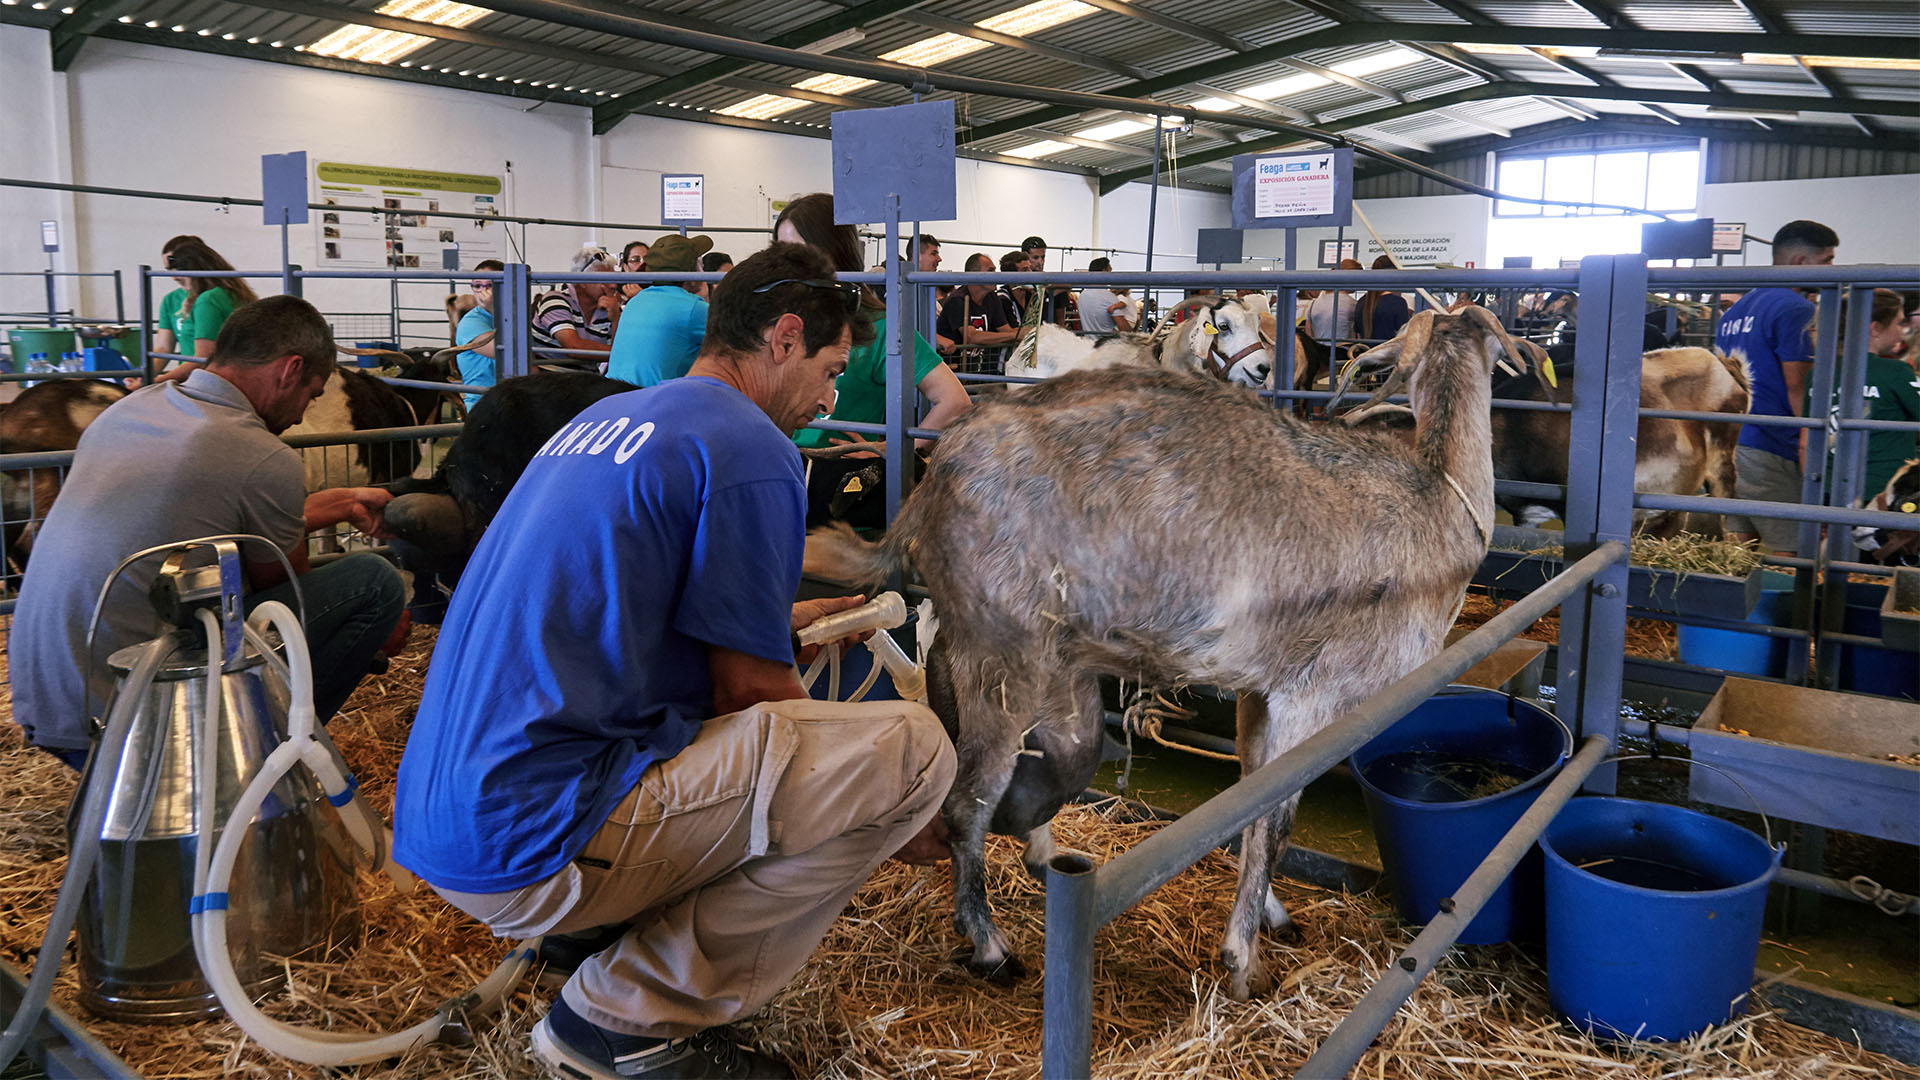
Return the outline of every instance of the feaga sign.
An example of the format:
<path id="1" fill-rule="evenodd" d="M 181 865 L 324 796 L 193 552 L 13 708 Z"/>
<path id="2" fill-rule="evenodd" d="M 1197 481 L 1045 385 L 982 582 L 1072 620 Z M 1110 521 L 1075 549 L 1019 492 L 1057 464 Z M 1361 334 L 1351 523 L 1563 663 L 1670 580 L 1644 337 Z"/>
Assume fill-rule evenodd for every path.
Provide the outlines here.
<path id="1" fill-rule="evenodd" d="M 662 223 L 674 226 L 700 226 L 704 224 L 704 174 L 662 174 Z"/>
<path id="2" fill-rule="evenodd" d="M 1352 149 L 1331 149 L 1287 154 L 1240 155 L 1233 158 L 1233 223 L 1236 228 L 1291 228 L 1347 225 L 1351 223 Z"/>

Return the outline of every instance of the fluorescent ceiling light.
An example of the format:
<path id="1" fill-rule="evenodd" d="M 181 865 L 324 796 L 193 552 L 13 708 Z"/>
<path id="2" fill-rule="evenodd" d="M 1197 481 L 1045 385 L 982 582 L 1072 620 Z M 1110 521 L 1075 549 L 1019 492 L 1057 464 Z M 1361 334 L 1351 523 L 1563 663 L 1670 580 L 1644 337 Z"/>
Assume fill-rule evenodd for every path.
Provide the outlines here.
<path id="1" fill-rule="evenodd" d="M 1602 59 L 1664 63 L 1715 64 L 1732 65 L 1742 63 L 1741 54 L 1729 52 L 1697 52 L 1658 50 L 1602 48 L 1597 56 Z"/>
<path id="2" fill-rule="evenodd" d="M 1814 55 L 1793 56 L 1784 54 L 1743 53 L 1740 61 L 1747 64 L 1774 66 L 1794 66 L 1800 63 L 1813 67 L 1830 67 L 1881 70 L 1920 71 L 1920 61 L 1910 59 L 1888 58 L 1867 58 Z"/>
<path id="3" fill-rule="evenodd" d="M 1004 156 L 1031 159 L 1056 153 L 1072 148 L 1070 144 L 1052 140 L 1043 140 L 1003 152 Z"/>
<path id="4" fill-rule="evenodd" d="M 1472 53 L 1483 55 L 1507 55 L 1524 56 L 1533 55 L 1536 51 L 1557 57 L 1580 58 L 1589 58 L 1597 55 L 1600 51 L 1599 47 L 1581 46 L 1559 46 L 1531 47 L 1522 45 L 1456 42 L 1453 47 Z"/>
<path id="5" fill-rule="evenodd" d="M 989 43 L 977 39 L 950 33 L 942 33 L 918 41 L 881 55 L 881 59 L 913 67 L 930 67 L 987 48 Z"/>
<path id="6" fill-rule="evenodd" d="M 844 31 L 810 44 L 799 47 L 798 51 L 819 54 L 823 54 L 864 41 L 866 36 L 862 30 L 856 28 Z"/>
<path id="7" fill-rule="evenodd" d="M 874 84 L 875 80 L 851 76 L 830 74 L 822 74 L 791 84 L 797 89 L 805 90 L 826 94 L 847 94 Z"/>
<path id="8" fill-rule="evenodd" d="M 349 24 L 306 47 L 306 51 L 322 55 L 377 64 L 391 63 L 432 43 L 433 39 L 418 35 Z M 444 0 L 389 0 L 376 9 L 377 13 L 454 28 L 465 27 L 494 12 L 488 9 Z"/>
<path id="9" fill-rule="evenodd" d="M 808 102 L 798 99 L 769 94 L 762 94 L 728 107 L 717 110 L 719 114 L 741 118 L 756 119 L 769 119 L 805 106 Z"/>
<path id="10" fill-rule="evenodd" d="M 1151 124 L 1135 119 L 1122 118 L 1111 122 L 1079 131 L 1074 134 L 1080 137 L 1093 140 L 1108 140 L 1147 130 Z"/>
<path id="11" fill-rule="evenodd" d="M 977 22 L 976 26 L 1008 35 L 1024 37 L 1041 31 L 1094 13 L 1094 7 L 1079 0 L 1037 0 L 1026 5 Z"/>
<path id="12" fill-rule="evenodd" d="M 1223 112 L 1233 111 L 1240 107 L 1237 103 L 1218 97 L 1210 97 L 1192 103 L 1193 108 L 1204 111 Z"/>

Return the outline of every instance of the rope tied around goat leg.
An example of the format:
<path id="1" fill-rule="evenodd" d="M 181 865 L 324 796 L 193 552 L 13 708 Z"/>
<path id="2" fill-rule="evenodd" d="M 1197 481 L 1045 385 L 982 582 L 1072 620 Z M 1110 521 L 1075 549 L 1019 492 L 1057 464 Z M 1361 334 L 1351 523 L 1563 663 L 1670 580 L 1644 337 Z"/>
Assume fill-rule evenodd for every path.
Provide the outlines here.
<path id="1" fill-rule="evenodd" d="M 1163 724 L 1169 719 L 1188 720 L 1194 718 L 1195 713 L 1168 700 L 1160 690 L 1141 690 L 1123 712 L 1123 729 L 1130 734 L 1139 734 L 1166 748 L 1178 750 L 1215 760 L 1238 761 L 1238 754 L 1217 752 L 1183 743 L 1170 741 L 1162 735 Z"/>

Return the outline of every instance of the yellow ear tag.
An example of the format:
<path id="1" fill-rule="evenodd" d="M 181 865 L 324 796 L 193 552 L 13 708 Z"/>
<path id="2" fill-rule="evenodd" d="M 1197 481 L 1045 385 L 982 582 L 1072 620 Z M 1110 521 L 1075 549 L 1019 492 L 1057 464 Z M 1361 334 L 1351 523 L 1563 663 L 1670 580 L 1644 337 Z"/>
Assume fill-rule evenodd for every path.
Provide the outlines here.
<path id="1" fill-rule="evenodd" d="M 1901 503 L 1899 508 L 1902 513 L 1914 513 L 1920 509 L 1920 505 L 1912 501 L 1908 501 Z"/>
<path id="2" fill-rule="evenodd" d="M 1550 357 L 1543 356 L 1540 367 L 1542 376 L 1550 387 L 1557 388 L 1558 384 L 1554 365 Z"/>
<path id="3" fill-rule="evenodd" d="M 1220 331 L 1216 325 L 1209 322 L 1203 325 L 1203 332 L 1208 335 L 1217 335 Z"/>
<path id="4" fill-rule="evenodd" d="M 1353 354 L 1349 359 L 1342 367 L 1339 377 L 1340 381 L 1344 382 L 1349 380 L 1351 371 L 1361 358 L 1361 354 Z"/>

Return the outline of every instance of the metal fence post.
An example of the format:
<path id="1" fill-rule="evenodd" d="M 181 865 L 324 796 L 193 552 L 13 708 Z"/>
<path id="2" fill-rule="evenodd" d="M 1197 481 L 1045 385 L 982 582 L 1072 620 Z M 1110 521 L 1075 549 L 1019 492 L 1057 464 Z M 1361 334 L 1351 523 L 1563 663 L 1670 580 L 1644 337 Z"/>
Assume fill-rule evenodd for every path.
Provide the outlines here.
<path id="1" fill-rule="evenodd" d="M 286 295 L 297 297 L 304 297 L 304 279 L 301 275 L 304 268 L 299 264 L 287 263 L 284 269 L 283 278 L 283 289 Z"/>
<path id="2" fill-rule="evenodd" d="M 1814 363 L 1808 386 L 1833 388 L 1838 367 L 1841 288 L 1835 285 L 1820 290 L 1817 307 Z M 1807 416 L 1823 423 L 1806 431 L 1806 462 L 1824 462 L 1829 442 L 1826 422 L 1833 406 L 1831 393 L 1815 393 L 1810 398 Z M 1809 631 L 1816 645 L 1820 631 L 1815 614 L 1815 574 L 1795 574 L 1792 625 Z M 1825 505 L 1826 471 L 1817 467 L 1804 469 L 1800 501 L 1804 504 Z M 1812 522 L 1800 522 L 1795 552 L 1801 559 L 1819 560 L 1821 525 Z M 1786 678 L 1791 682 L 1803 682 L 1808 672 L 1807 649 L 1797 646 L 1790 650 Z"/>
<path id="3" fill-rule="evenodd" d="M 112 273 L 114 281 L 114 287 L 116 306 L 116 322 L 122 324 L 126 323 L 126 299 L 124 294 L 123 273 L 120 269 L 115 269 Z"/>
<path id="4" fill-rule="evenodd" d="M 1098 924 L 1095 913 L 1096 883 L 1093 862 L 1080 854 L 1057 855 L 1048 864 L 1046 891 L 1046 935 L 1044 951 L 1042 1065 L 1042 1080 L 1083 1080 L 1091 1075 L 1091 1003 L 1092 951 Z"/>
<path id="5" fill-rule="evenodd" d="M 151 384 L 157 374 L 154 361 L 151 355 L 154 330 L 154 314 L 152 291 L 152 266 L 142 263 L 139 267 L 139 295 L 141 332 L 139 351 L 139 365 L 143 372 L 146 385 Z"/>
<path id="6" fill-rule="evenodd" d="M 889 523 L 897 516 L 910 488 L 914 448 L 908 436 L 915 401 L 914 352 L 909 321 L 901 316 L 906 285 L 903 265 L 889 256 L 884 262 L 892 279 L 887 291 L 885 311 L 888 333 L 885 344 L 886 396 L 885 408 L 886 472 L 885 508 L 886 519 Z M 900 229 L 900 202 L 898 194 L 889 194 L 883 251 L 890 254 L 897 251 Z"/>
<path id="7" fill-rule="evenodd" d="M 1566 557 L 1571 563 L 1608 541 L 1630 542 L 1647 268 L 1644 255 L 1586 256 L 1580 265 L 1579 294 L 1583 317 L 1576 341 L 1565 540 Z M 1558 673 L 1558 712 L 1580 737 L 1602 735 L 1617 744 L 1620 691 L 1623 673 L 1628 568 L 1625 559 L 1601 571 L 1586 588 L 1568 598 L 1561 609 Z M 1612 790 L 1613 769 L 1597 771 L 1589 786 L 1596 790 Z"/>
<path id="8" fill-rule="evenodd" d="M 1837 383 L 1811 382 L 1811 397 L 1830 402 L 1831 415 L 1843 420 L 1864 418 L 1867 357 L 1874 288 L 1856 286 L 1850 289 L 1844 330 L 1845 354 L 1839 358 Z M 1838 431 L 1836 452 L 1815 456 L 1810 435 L 1805 467 L 1822 473 L 1829 506 L 1848 507 L 1863 493 L 1863 459 L 1868 433 L 1855 428 Z M 1839 676 L 1839 658 L 1832 648 L 1819 648 L 1821 631 L 1841 631 L 1844 627 L 1847 588 L 1846 575 L 1827 570 L 1815 640 L 1815 672 L 1818 686 L 1837 686 Z M 1824 550 L 1828 561 L 1852 561 L 1855 551 L 1850 527 L 1829 527 Z M 1831 421 L 1822 430 L 1823 435 L 1833 435 Z"/>
<path id="9" fill-rule="evenodd" d="M 527 374 L 531 367 L 531 296 L 530 267 L 524 263 L 507 263 L 495 294 L 497 378 L 504 379 Z"/>

